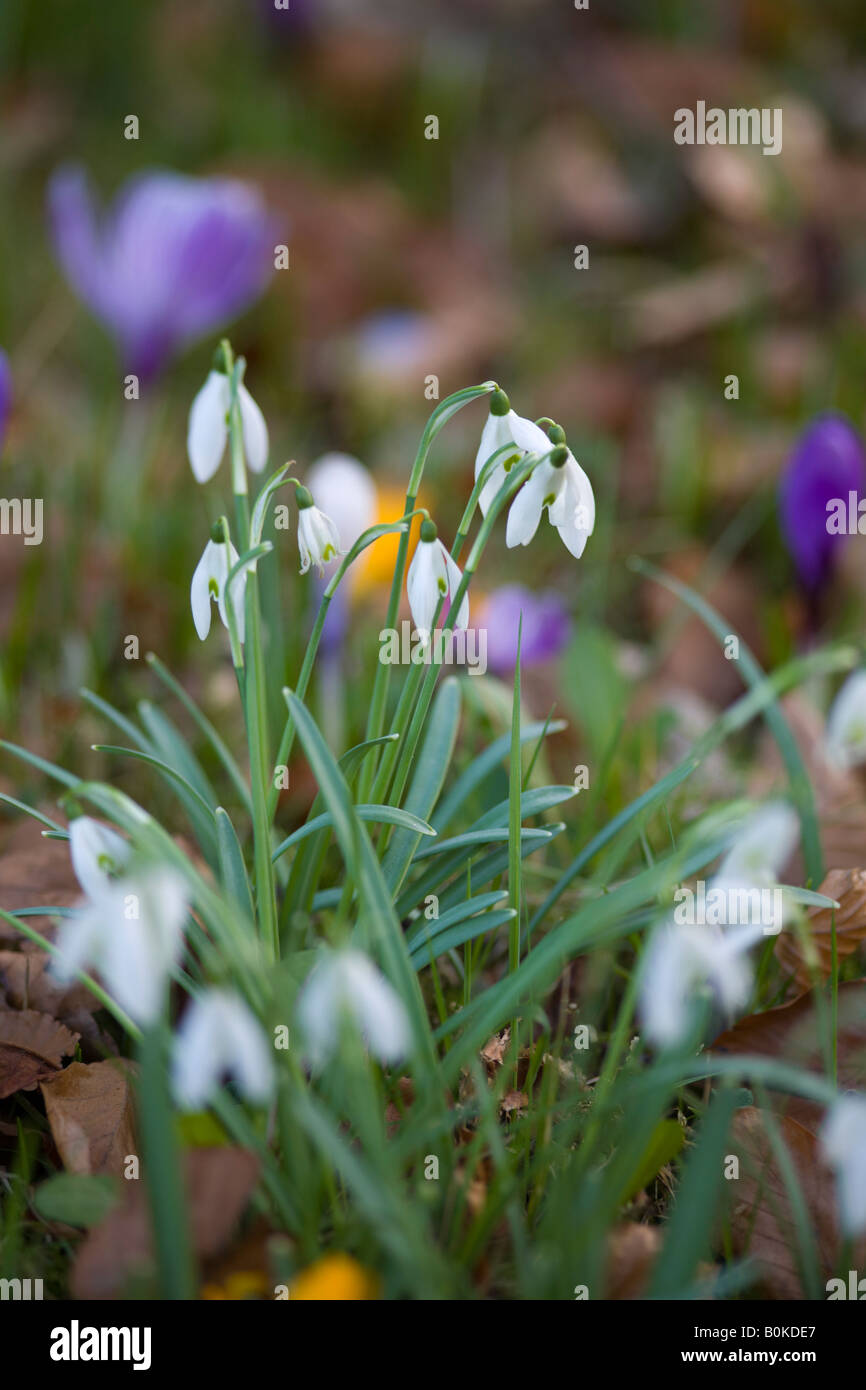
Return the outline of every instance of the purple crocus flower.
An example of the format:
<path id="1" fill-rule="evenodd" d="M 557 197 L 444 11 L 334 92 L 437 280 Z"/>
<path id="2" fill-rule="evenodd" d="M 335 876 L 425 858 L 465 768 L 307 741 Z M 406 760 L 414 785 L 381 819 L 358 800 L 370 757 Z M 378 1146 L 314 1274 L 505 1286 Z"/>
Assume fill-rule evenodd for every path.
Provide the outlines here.
<path id="1" fill-rule="evenodd" d="M 0 449 L 2 449 L 12 403 L 12 379 L 8 359 L 4 351 L 0 348 Z"/>
<path id="2" fill-rule="evenodd" d="M 793 558 L 801 582 L 811 598 L 815 598 L 831 577 L 839 549 L 846 536 L 828 532 L 828 503 L 842 498 L 847 509 L 849 493 L 854 492 L 859 497 L 866 489 L 866 453 L 860 437 L 845 416 L 829 413 L 817 418 L 799 438 L 780 482 L 779 493 L 780 520 L 785 542 Z"/>
<path id="3" fill-rule="evenodd" d="M 561 599 L 553 592 L 536 594 L 520 585 L 506 585 L 492 592 L 484 604 L 481 622 L 477 625 L 487 630 L 487 662 L 489 669 L 498 674 L 507 674 L 514 670 L 517 658 L 518 631 L 521 614 L 523 618 L 521 638 L 521 668 L 525 669 L 555 657 L 564 649 L 570 634 L 570 619 Z"/>
<path id="4" fill-rule="evenodd" d="M 147 171 L 131 177 L 107 214 L 98 218 L 84 170 L 66 167 L 55 174 L 49 186 L 49 208 L 56 247 L 63 269 L 75 291 L 116 337 L 125 368 L 141 377 L 153 376 L 181 347 L 218 329 L 251 304 L 261 293 L 273 269 L 274 229 L 258 193 L 240 182 L 218 178 L 195 178 L 164 171 Z"/>

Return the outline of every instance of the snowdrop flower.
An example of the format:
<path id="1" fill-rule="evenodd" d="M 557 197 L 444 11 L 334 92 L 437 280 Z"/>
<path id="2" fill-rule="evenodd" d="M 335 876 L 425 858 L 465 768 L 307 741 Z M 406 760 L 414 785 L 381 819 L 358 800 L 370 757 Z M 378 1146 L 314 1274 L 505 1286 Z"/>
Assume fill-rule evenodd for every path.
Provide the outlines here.
<path id="1" fill-rule="evenodd" d="M 308 1044 L 311 1065 L 317 1070 L 338 1047 L 342 1023 L 347 1020 L 359 1031 L 372 1054 L 382 1062 L 396 1062 L 409 1051 L 411 1039 L 409 1021 L 402 1000 L 368 957 L 358 950 L 326 951 L 305 982 L 298 1001 L 298 1019 Z"/>
<path id="2" fill-rule="evenodd" d="M 230 631 L 226 605 L 226 585 L 230 572 L 240 559 L 232 543 L 223 539 L 222 523 L 217 523 L 194 572 L 190 589 L 191 608 L 195 627 L 200 640 L 204 641 L 208 635 L 211 623 L 211 600 L 216 600 L 220 618 L 226 629 Z M 245 638 L 245 591 L 247 570 L 256 564 L 251 560 L 235 577 L 231 586 L 231 603 L 238 640 L 242 646 Z"/>
<path id="3" fill-rule="evenodd" d="M 344 550 L 348 550 L 366 529 L 374 524 L 377 513 L 377 494 L 375 485 L 367 469 L 353 456 L 337 452 L 329 452 L 317 459 L 309 471 L 309 490 L 317 499 L 323 511 L 334 523 Z"/>
<path id="4" fill-rule="evenodd" d="M 437 528 L 431 520 L 425 519 L 421 525 L 420 538 L 407 575 L 407 593 L 414 624 L 423 644 L 428 643 L 437 606 L 443 596 L 452 601 L 462 580 L 461 571 L 437 536 Z M 469 623 L 469 602 L 467 593 L 462 600 L 455 624 L 458 629 L 467 628 Z"/>
<path id="5" fill-rule="evenodd" d="M 265 1101 L 273 1088 L 273 1072 L 270 1054 L 259 1023 L 240 997 L 228 991 L 213 989 L 192 1001 L 183 1018 L 175 1044 L 173 1064 L 173 1088 L 179 1104 L 185 1109 L 194 1110 L 204 1106 L 225 1074 L 233 1078 L 244 1095 L 252 1101 Z"/>
<path id="6" fill-rule="evenodd" d="M 746 883 L 756 886 L 771 886 L 778 881 L 778 875 L 794 851 L 799 833 L 799 820 L 792 807 L 784 801 L 767 802 L 746 818 L 721 864 L 716 879 Z"/>
<path id="7" fill-rule="evenodd" d="M 726 1013 L 730 1013 L 748 1000 L 752 982 L 752 969 L 744 954 L 762 936 L 761 927 L 750 926 L 721 930 L 715 927 L 666 923 L 655 931 L 646 952 L 640 990 L 640 1010 L 645 1032 L 650 1041 L 659 1046 L 673 1045 L 685 1039 L 693 1020 L 693 1007 L 697 989 L 708 989 Z"/>
<path id="8" fill-rule="evenodd" d="M 228 439 L 228 419 L 231 403 L 231 386 L 229 377 L 222 371 L 213 369 L 194 399 L 190 410 L 187 437 L 188 454 L 194 476 L 199 483 L 205 483 L 215 474 L 225 452 Z M 263 414 L 245 386 L 241 382 L 238 387 L 238 399 L 246 460 L 255 473 L 263 470 L 268 459 L 269 443 L 267 427 Z"/>
<path id="9" fill-rule="evenodd" d="M 848 677 L 840 689 L 832 705 L 827 719 L 825 735 L 825 752 L 829 763 L 841 770 L 846 770 L 866 760 L 866 670 L 859 670 Z"/>
<path id="10" fill-rule="evenodd" d="M 536 533 L 544 507 L 548 509 L 548 519 L 557 530 L 565 546 L 575 558 L 580 558 L 595 525 L 595 506 L 593 490 L 587 476 L 564 442 L 557 442 L 548 458 L 538 464 L 515 498 L 509 511 L 506 532 L 506 546 L 528 545 Z M 550 432 L 564 438 L 558 426 Z"/>
<path id="11" fill-rule="evenodd" d="M 175 871 L 161 866 L 134 877 L 106 881 L 93 896 L 87 898 L 79 915 L 64 919 L 57 934 L 58 953 L 52 964 L 52 975 L 61 982 L 68 982 L 87 967 L 97 970 L 115 1001 L 141 1026 L 154 1022 L 160 1014 L 167 976 L 180 957 L 188 900 L 185 882 Z"/>
<path id="12" fill-rule="evenodd" d="M 88 898 L 95 899 L 112 883 L 113 877 L 124 870 L 129 857 L 130 849 L 128 842 L 114 830 L 86 815 L 73 820 L 69 826 L 69 840 L 72 868 L 84 893 Z"/>
<path id="13" fill-rule="evenodd" d="M 484 516 L 514 464 L 528 453 L 543 455 L 550 452 L 551 442 L 542 428 L 533 422 L 518 415 L 511 409 L 507 395 L 498 389 L 491 395 L 488 419 L 485 423 L 475 463 L 475 477 L 477 481 L 486 462 L 499 449 L 510 443 L 516 445 L 514 455 L 502 454 L 492 466 L 479 497 L 479 505 Z"/>
<path id="14" fill-rule="evenodd" d="M 165 171 L 145 171 L 129 179 L 106 216 L 99 216 L 83 169 L 63 168 L 51 180 L 48 202 L 55 244 L 62 267 L 73 289 L 116 337 L 126 369 L 142 378 L 153 377 L 180 348 L 217 330 L 259 298 L 274 269 L 275 228 L 257 191 L 240 182 L 221 178 L 196 178 Z"/>
<path id="15" fill-rule="evenodd" d="M 835 1171 L 841 1223 L 847 1235 L 857 1236 L 866 1231 L 866 1097 L 856 1094 L 845 1094 L 835 1101 L 827 1114 L 820 1136 L 824 1156 Z"/>
<path id="16" fill-rule="evenodd" d="M 298 541 L 301 560 L 300 573 L 305 574 L 313 563 L 321 576 L 324 571 L 324 564 L 334 559 L 345 552 L 341 546 L 341 539 L 334 521 L 314 505 L 312 496 L 307 488 L 300 486 L 296 490 L 296 499 L 299 510 Z"/>

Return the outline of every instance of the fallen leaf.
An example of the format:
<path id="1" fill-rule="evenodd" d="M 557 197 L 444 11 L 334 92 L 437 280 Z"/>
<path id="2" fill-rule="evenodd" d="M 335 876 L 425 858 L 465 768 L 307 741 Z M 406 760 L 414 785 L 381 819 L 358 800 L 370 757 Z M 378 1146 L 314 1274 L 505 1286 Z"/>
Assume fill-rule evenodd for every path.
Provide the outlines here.
<path id="1" fill-rule="evenodd" d="M 626 1300 L 638 1298 L 644 1294 L 654 1262 L 661 1246 L 662 1231 L 660 1227 L 640 1224 L 633 1222 L 625 1222 L 613 1229 L 608 1236 L 605 1272 L 605 1300 Z"/>
<path id="2" fill-rule="evenodd" d="M 713 1053 L 752 1054 L 782 1059 L 789 1065 L 817 1073 L 824 1072 L 824 1060 L 813 991 L 809 992 L 786 1004 L 748 1016 L 717 1037 L 712 1046 Z M 866 1084 L 866 980 L 856 980 L 839 985 L 838 993 L 838 1085 L 840 1089 L 863 1089 Z M 817 1127 L 822 1117 L 822 1107 L 800 1097 L 786 1094 L 783 1103 L 784 1113 L 811 1128 Z"/>
<path id="3" fill-rule="evenodd" d="M 131 1280 L 149 1280 L 155 1271 L 149 1206 L 145 1182 L 126 1182 L 121 1205 L 89 1233 L 79 1249 L 71 1279 L 73 1299 L 111 1299 L 120 1297 Z M 193 1251 L 199 1259 L 211 1259 L 225 1248 L 246 1207 L 258 1175 L 258 1161 L 254 1153 L 238 1148 L 195 1149 L 184 1154 L 186 1202 Z"/>
<path id="4" fill-rule="evenodd" d="M 104 1061 L 89 1064 L 73 1063 L 57 1076 L 41 1085 L 53 1138 L 67 1171 L 79 1173 L 105 1173 L 122 1175 L 125 1157 L 135 1151 L 132 1096 L 128 1068 L 117 1061 Z"/>
<path id="5" fill-rule="evenodd" d="M 0 950 L 0 988 L 11 1006 L 16 1009 L 33 1008 L 63 1020 L 69 1015 L 83 1011 L 91 1012 L 99 1006 L 92 993 L 83 984 L 62 985 L 55 982 L 48 973 L 50 958 L 47 952 L 37 949 L 22 951 Z"/>
<path id="6" fill-rule="evenodd" d="M 43 1079 L 50 1076 L 61 1066 L 62 1058 L 72 1054 L 79 1036 L 49 1016 L 33 1010 L 16 1011 L 0 1009 L 0 1099 L 21 1090 L 31 1090 Z"/>
<path id="7" fill-rule="evenodd" d="M 506 1027 L 502 1033 L 493 1035 L 481 1050 L 480 1055 L 488 1068 L 503 1064 L 510 1040 L 510 1027 Z"/>
<path id="8" fill-rule="evenodd" d="M 503 1097 L 500 1103 L 500 1111 L 504 1115 L 514 1112 L 518 1112 L 526 1109 L 529 1103 L 529 1096 L 524 1092 L 516 1090 L 509 1090 Z"/>
<path id="9" fill-rule="evenodd" d="M 815 970 L 826 980 L 833 972 L 833 930 L 835 925 L 837 959 L 839 963 L 856 952 L 866 939 L 866 871 L 858 869 L 833 869 L 824 879 L 818 891 L 840 903 L 838 909 L 811 907 L 807 916 L 809 939 L 805 946 L 798 931 L 793 928 L 781 932 L 775 943 L 775 954 L 785 969 L 790 972 L 802 991 L 811 988 Z"/>
<path id="10" fill-rule="evenodd" d="M 758 1267 L 762 1284 L 768 1294 L 779 1299 L 795 1300 L 807 1297 L 798 1266 L 798 1246 L 795 1223 L 786 1186 L 772 1148 L 763 1111 L 749 1106 L 735 1113 L 731 1136 L 732 1151 L 740 1160 L 739 1177 L 727 1183 L 731 1200 L 731 1233 L 735 1252 L 749 1255 Z M 819 1142 L 813 1132 L 789 1116 L 776 1116 L 776 1122 L 795 1169 L 805 1203 L 823 1277 L 832 1274 L 841 1247 L 837 1221 L 834 1175 L 822 1162 Z M 866 1251 L 865 1241 L 855 1262 L 855 1268 Z"/>
<path id="11" fill-rule="evenodd" d="M 63 842 L 43 838 L 38 823 L 28 820 L 15 827 L 0 856 L 0 907 L 10 913 L 30 906 L 70 906 L 81 899 L 81 890 L 73 873 L 67 845 Z M 53 929 L 48 918 L 32 917 L 27 921 L 45 935 L 50 935 Z M 22 941 L 21 935 L 0 919 L 0 939 Z"/>

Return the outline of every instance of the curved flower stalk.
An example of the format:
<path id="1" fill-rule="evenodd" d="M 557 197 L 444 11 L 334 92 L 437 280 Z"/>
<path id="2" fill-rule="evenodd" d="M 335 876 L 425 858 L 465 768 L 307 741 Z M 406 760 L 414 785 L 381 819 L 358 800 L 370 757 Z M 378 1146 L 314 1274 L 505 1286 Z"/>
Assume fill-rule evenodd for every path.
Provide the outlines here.
<path id="1" fill-rule="evenodd" d="M 339 1047 L 342 1026 L 347 1023 L 362 1036 L 372 1055 L 382 1062 L 396 1062 L 406 1056 L 411 1047 L 411 1029 L 405 1005 L 394 989 L 366 955 L 356 950 L 325 951 L 302 989 L 298 1002 L 298 1019 L 306 1041 L 311 1065 L 317 1071 Z"/>
<path id="2" fill-rule="evenodd" d="M 241 1093 L 253 1103 L 264 1103 L 272 1093 L 274 1082 L 273 1064 L 260 1024 L 239 996 L 227 990 L 210 989 L 192 1001 L 183 1018 L 175 1042 L 172 1073 L 174 1094 L 182 1108 L 190 1110 L 201 1109 L 212 1097 L 222 1078 L 227 1076 L 235 1081 Z"/>
<path id="3" fill-rule="evenodd" d="M 822 1148 L 825 1158 L 835 1171 L 841 1224 L 847 1236 L 856 1237 L 866 1231 L 866 1097 L 858 1094 L 841 1095 L 828 1112 L 820 1134 Z"/>
<path id="4" fill-rule="evenodd" d="M 108 214 L 99 219 L 83 169 L 63 168 L 52 177 L 48 199 L 53 236 L 60 261 L 72 288 L 116 338 L 126 368 L 144 379 L 157 373 L 180 349 L 220 327 L 258 299 L 273 272 L 274 226 L 257 192 L 235 180 L 191 178 L 165 171 L 147 171 L 128 180 Z"/>
<path id="5" fill-rule="evenodd" d="M 824 749 L 827 758 L 831 765 L 841 770 L 847 770 L 866 761 L 866 670 L 858 670 L 850 675 L 842 685 L 830 709 L 826 723 Z"/>
<path id="6" fill-rule="evenodd" d="M 461 585 L 462 573 L 438 537 L 436 525 L 428 519 L 422 522 L 419 542 L 408 573 L 407 592 L 414 623 L 423 644 L 428 644 L 437 610 L 443 599 L 452 601 Z M 462 598 L 453 626 L 462 629 L 469 626 L 469 607 L 468 594 Z"/>

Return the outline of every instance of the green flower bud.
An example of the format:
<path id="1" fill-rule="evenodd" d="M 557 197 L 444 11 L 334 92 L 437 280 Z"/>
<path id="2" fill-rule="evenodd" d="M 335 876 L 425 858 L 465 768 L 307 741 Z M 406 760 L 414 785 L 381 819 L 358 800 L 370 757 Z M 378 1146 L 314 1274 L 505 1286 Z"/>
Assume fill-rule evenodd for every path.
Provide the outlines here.
<path id="1" fill-rule="evenodd" d="M 494 416 L 505 416 L 509 413 L 510 407 L 509 398 L 502 390 L 498 389 L 492 393 L 490 400 L 490 413 Z"/>
<path id="2" fill-rule="evenodd" d="M 223 544 L 229 539 L 227 527 L 224 519 L 220 518 L 213 526 L 211 530 L 211 539 L 217 544 Z"/>
<path id="3" fill-rule="evenodd" d="M 551 442 L 555 445 L 564 445 L 566 442 L 566 436 L 565 432 L 561 426 L 557 424 L 552 424 L 548 430 L 548 436 Z"/>
<path id="4" fill-rule="evenodd" d="M 296 489 L 296 500 L 299 510 L 303 510 L 312 507 L 314 504 L 312 495 L 308 489 L 300 484 Z"/>
<path id="5" fill-rule="evenodd" d="M 550 462 L 553 467 L 560 468 L 564 466 L 568 460 L 569 451 L 566 446 L 559 444 L 553 450 L 550 457 Z"/>
<path id="6" fill-rule="evenodd" d="M 438 535 L 436 524 L 430 519 L 425 519 L 422 523 L 420 530 L 420 540 L 429 543 L 435 541 Z"/>

